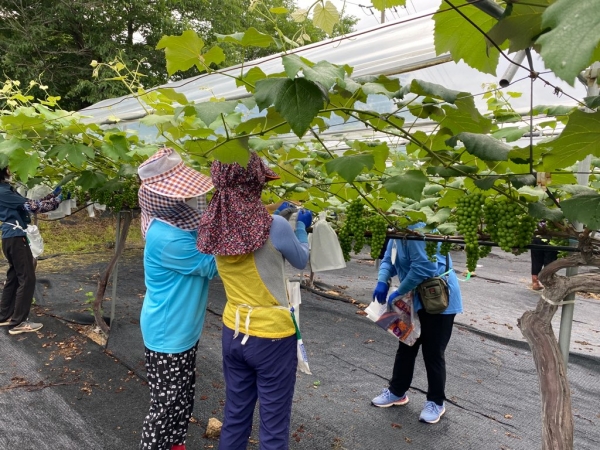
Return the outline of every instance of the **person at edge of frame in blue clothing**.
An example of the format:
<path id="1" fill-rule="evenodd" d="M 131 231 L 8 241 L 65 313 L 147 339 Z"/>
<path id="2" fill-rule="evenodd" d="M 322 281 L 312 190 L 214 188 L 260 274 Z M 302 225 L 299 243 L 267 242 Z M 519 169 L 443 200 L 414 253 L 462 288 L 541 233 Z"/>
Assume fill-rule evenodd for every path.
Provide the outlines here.
<path id="1" fill-rule="evenodd" d="M 57 209 L 62 199 L 60 187 L 55 188 L 53 192 L 40 200 L 30 200 L 20 195 L 10 183 L 12 177 L 9 167 L 0 168 L 0 216 L 2 236 L 2 250 L 8 262 L 9 266 L 0 304 L 0 326 L 9 327 L 9 334 L 14 335 L 38 331 L 43 327 L 43 323 L 29 322 L 28 318 L 33 300 L 36 280 L 35 271 L 35 260 L 27 239 L 26 228 L 31 222 L 30 213 L 44 213 Z"/>
<path id="2" fill-rule="evenodd" d="M 452 261 L 449 256 L 449 266 L 446 270 L 446 256 L 439 253 L 440 243 L 436 255 L 437 262 L 431 262 L 426 254 L 424 241 L 413 240 L 391 239 L 388 244 L 378 274 L 378 281 L 372 297 L 381 303 L 385 303 L 390 284 L 391 278 L 397 274 L 401 284 L 387 299 L 388 303 L 416 288 L 421 283 L 428 278 L 440 275 L 448 269 L 449 304 L 446 310 L 439 314 L 430 314 L 425 311 L 416 290 L 414 296 L 414 307 L 420 320 L 421 334 L 413 346 L 409 346 L 400 341 L 396 354 L 391 379 L 388 387 L 384 389 L 380 395 L 372 399 L 372 405 L 379 407 L 389 407 L 395 405 L 406 405 L 409 401 L 407 393 L 412 381 L 415 363 L 419 348 L 421 348 L 427 374 L 428 386 L 426 401 L 419 418 L 421 422 L 433 424 L 439 422 L 445 411 L 445 389 L 446 379 L 445 350 L 452 334 L 455 315 L 463 311 L 462 298 L 457 278 L 452 266 Z M 408 228 L 415 229 L 423 227 L 425 223 L 418 223 Z"/>
<path id="3" fill-rule="evenodd" d="M 223 313 L 222 348 L 226 398 L 219 446 L 219 450 L 246 450 L 252 430 L 253 414 L 258 400 L 260 417 L 258 450 L 287 450 L 289 445 L 290 423 L 297 368 L 297 337 L 289 306 L 286 289 L 284 264 L 286 260 L 300 270 L 308 263 L 309 252 L 306 228 L 312 224 L 312 213 L 305 209 L 299 210 L 295 230 L 282 215 L 271 215 L 261 201 L 262 189 L 267 182 L 280 178 L 253 152 L 245 169 L 237 163 L 227 164 L 214 161 L 211 168 L 211 175 L 216 190 L 201 221 L 197 244 L 201 252 L 215 254 L 219 274 L 225 288 L 227 300 Z"/>
<path id="4" fill-rule="evenodd" d="M 141 210 L 141 228 L 145 240 L 144 265 L 146 291 L 140 317 L 140 325 L 145 348 L 145 363 L 150 394 L 150 409 L 143 422 L 139 449 L 144 450 L 184 450 L 189 422 L 194 408 L 197 350 L 204 323 L 207 304 L 209 282 L 217 273 L 214 257 L 200 253 L 196 247 L 197 230 L 205 203 L 205 195 L 213 186 L 210 178 L 186 166 L 177 152 L 169 148 L 162 148 L 139 166 L 138 171 L 141 181 L 138 197 Z"/>

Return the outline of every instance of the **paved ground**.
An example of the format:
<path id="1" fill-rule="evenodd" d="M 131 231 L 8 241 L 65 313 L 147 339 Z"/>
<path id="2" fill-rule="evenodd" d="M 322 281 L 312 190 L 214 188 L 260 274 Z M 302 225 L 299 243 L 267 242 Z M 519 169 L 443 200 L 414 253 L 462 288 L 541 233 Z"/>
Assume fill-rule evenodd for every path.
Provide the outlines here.
<path id="1" fill-rule="evenodd" d="M 527 255 L 516 257 L 502 253 L 483 260 L 475 278 L 461 283 L 466 311 L 458 319 L 448 350 L 447 416 L 435 427 L 417 422 L 426 389 L 425 371 L 419 359 L 410 395 L 411 401 L 406 407 L 380 409 L 370 406 L 370 399 L 387 385 L 397 342 L 359 313 L 356 303 L 369 302 L 376 275 L 374 263 L 361 254 L 342 270 L 317 274 L 315 281 L 328 292 L 303 291 L 301 326 L 313 376 L 298 374 L 291 430 L 291 449 L 499 449 L 531 450 L 540 447 L 540 408 L 537 378 L 529 350 L 515 323 L 522 312 L 535 306 L 539 296 L 528 288 L 529 261 Z M 90 328 L 72 323 L 87 320 L 85 293 L 95 290 L 95 274 L 105 265 L 107 254 L 53 274 L 51 260 L 40 266 L 40 299 L 34 313 L 44 325 L 42 333 L 16 336 L 0 331 L 0 448 L 41 449 L 137 449 L 139 429 L 148 405 L 148 395 L 144 380 L 143 349 L 137 321 L 144 291 L 140 251 L 129 251 L 120 264 L 116 316 L 106 351 L 75 330 Z M 600 415 L 598 377 L 600 373 L 600 300 L 577 297 L 574 331 L 569 369 L 575 421 L 575 449 L 600 449 Z M 224 395 L 220 350 L 220 316 L 224 303 L 223 287 L 218 279 L 211 284 L 209 312 L 199 351 L 196 407 L 188 438 L 188 450 L 218 448 L 218 442 L 203 436 L 209 417 L 221 419 Z M 453 256 L 459 271 L 464 264 L 463 255 L 456 252 Z M 288 275 L 297 277 L 309 275 L 290 270 Z M 254 439 L 249 448 L 259 448 Z M 111 300 L 103 306 L 109 312 Z"/>

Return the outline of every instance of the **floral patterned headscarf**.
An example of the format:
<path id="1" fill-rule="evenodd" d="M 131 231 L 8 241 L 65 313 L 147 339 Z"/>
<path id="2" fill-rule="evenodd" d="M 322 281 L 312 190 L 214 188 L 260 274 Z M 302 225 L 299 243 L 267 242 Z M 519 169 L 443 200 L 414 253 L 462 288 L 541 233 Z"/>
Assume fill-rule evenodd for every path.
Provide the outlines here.
<path id="1" fill-rule="evenodd" d="M 200 222 L 197 241 L 197 246 L 200 252 L 207 254 L 224 255 L 239 255 L 253 252 L 263 246 L 268 239 L 271 225 L 273 219 L 261 201 L 262 188 L 268 181 L 279 178 L 271 169 L 266 166 L 257 154 L 252 153 L 247 167 L 243 167 L 237 163 L 225 164 L 215 160 L 211 167 L 212 180 L 216 190 Z"/>

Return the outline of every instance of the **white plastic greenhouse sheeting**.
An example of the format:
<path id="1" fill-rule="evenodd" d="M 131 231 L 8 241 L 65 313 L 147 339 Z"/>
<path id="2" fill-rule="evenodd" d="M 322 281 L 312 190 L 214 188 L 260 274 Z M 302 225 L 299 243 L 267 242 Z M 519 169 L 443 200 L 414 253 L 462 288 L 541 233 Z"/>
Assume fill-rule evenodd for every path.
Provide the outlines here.
<path id="1" fill-rule="evenodd" d="M 353 76 L 378 75 L 393 75 L 448 61 L 451 57 L 444 55 L 436 56 L 433 41 L 433 21 L 430 13 L 409 17 L 374 28 L 359 31 L 342 37 L 316 43 L 296 49 L 291 52 L 316 63 L 323 60 L 336 64 L 346 64 L 354 68 Z M 209 100 L 213 96 L 220 98 L 233 99 L 247 96 L 246 89 L 236 87 L 234 79 L 221 74 L 239 75 L 241 66 L 235 66 L 212 74 L 206 74 L 167 84 L 160 87 L 173 88 L 186 96 L 189 101 L 200 102 Z M 128 120 L 139 119 L 146 113 L 137 99 L 129 96 L 105 100 L 79 111 L 83 115 L 88 117 L 87 121 L 101 124 L 113 121 L 113 119 Z M 282 72 L 281 53 L 244 64 L 244 72 L 257 65 L 267 74 Z"/>

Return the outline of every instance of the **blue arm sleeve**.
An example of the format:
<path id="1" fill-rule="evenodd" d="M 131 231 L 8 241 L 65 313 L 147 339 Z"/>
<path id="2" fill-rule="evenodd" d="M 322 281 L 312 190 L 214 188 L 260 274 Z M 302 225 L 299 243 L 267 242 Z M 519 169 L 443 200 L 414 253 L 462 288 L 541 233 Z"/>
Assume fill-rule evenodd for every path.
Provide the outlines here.
<path id="1" fill-rule="evenodd" d="M 396 269 L 391 259 L 391 253 L 394 241 L 395 240 L 390 239 L 387 246 L 384 257 L 380 265 L 378 276 L 378 281 L 384 282 L 388 282 L 393 276 L 397 275 Z"/>
<path id="2" fill-rule="evenodd" d="M 408 271 L 402 280 L 398 290 L 399 295 L 403 295 L 415 288 L 426 279 L 437 275 L 437 263 L 429 261 L 425 249 L 425 242 L 421 241 L 405 241 L 400 244 L 408 259 L 409 263 Z"/>
<path id="3" fill-rule="evenodd" d="M 211 280 L 217 273 L 216 263 L 213 256 L 200 253 L 196 247 L 196 240 L 193 234 L 187 231 L 181 230 L 176 239 L 172 239 L 163 249 L 162 256 L 162 264 L 166 268 L 185 275 L 192 275 L 205 277 Z"/>
<path id="4" fill-rule="evenodd" d="M 297 227 L 295 234 L 287 220 L 280 216 L 274 215 L 270 233 L 270 237 L 274 246 L 284 257 L 293 266 L 298 269 L 303 269 L 308 262 L 309 252 L 304 224 L 300 222 L 301 228 Z"/>

